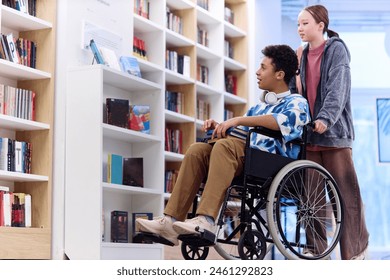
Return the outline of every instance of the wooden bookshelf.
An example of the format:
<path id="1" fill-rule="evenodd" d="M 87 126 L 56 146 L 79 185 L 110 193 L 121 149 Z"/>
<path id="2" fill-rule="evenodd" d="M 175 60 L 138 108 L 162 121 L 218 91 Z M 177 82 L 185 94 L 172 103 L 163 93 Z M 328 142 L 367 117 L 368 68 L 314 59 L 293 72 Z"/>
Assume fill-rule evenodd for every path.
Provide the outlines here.
<path id="1" fill-rule="evenodd" d="M 0 59 L 0 82 L 3 84 L 34 91 L 36 95 L 35 112 L 37 121 L 31 121 L 3 115 L 0 116 L 0 129 L 2 136 L 32 143 L 32 174 L 27 174 L 4 171 L 0 172 L 0 181 L 9 186 L 15 192 L 22 192 L 31 194 L 32 200 L 32 228 L 0 227 L 0 259 L 51 259 L 51 239 L 52 223 L 51 219 L 52 205 L 51 201 L 52 193 L 53 108 L 54 104 L 54 82 L 56 39 L 56 1 L 52 0 L 43 1 L 37 0 L 36 8 L 37 17 L 32 16 L 2 5 L 0 14 L 1 32 L 6 34 L 13 33 L 14 38 L 20 37 L 31 40 L 37 43 L 36 65 L 35 69 Z"/>

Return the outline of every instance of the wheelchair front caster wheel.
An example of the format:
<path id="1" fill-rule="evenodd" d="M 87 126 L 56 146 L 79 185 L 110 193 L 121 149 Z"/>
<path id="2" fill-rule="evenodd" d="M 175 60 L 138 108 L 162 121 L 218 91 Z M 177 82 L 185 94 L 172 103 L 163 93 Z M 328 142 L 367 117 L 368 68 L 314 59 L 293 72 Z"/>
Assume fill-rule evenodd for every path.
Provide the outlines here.
<path id="1" fill-rule="evenodd" d="M 181 251 L 184 258 L 184 259 L 189 260 L 204 260 L 207 258 L 209 251 L 209 247 L 204 246 L 200 246 L 200 247 L 188 244 L 184 242 L 182 242 L 181 247 Z"/>
<path id="2" fill-rule="evenodd" d="M 241 259 L 246 260 L 260 260 L 264 259 L 267 249 L 265 236 L 259 231 L 255 230 L 246 230 L 241 236 L 238 243 L 238 251 Z"/>

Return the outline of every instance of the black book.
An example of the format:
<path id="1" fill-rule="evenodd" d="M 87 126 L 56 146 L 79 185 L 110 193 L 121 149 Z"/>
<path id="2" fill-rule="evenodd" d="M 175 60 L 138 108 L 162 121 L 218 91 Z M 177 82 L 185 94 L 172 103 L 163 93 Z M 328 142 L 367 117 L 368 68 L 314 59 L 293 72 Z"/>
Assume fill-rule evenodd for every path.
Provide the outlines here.
<path id="1" fill-rule="evenodd" d="M 2 34 L 2 41 L 4 52 L 5 50 L 6 60 L 12 61 L 11 60 L 11 55 L 8 42 L 7 37 L 6 35 Z"/>
<path id="2" fill-rule="evenodd" d="M 108 124 L 124 128 L 128 128 L 129 126 L 129 100 L 120 99 L 112 98 L 107 98 L 106 100 L 106 104 L 107 122 Z"/>
<path id="3" fill-rule="evenodd" d="M 15 171 L 15 140 L 13 139 L 8 139 L 8 155 L 7 153 L 8 161 L 8 165 L 7 170 L 10 171 Z"/>
<path id="4" fill-rule="evenodd" d="M 142 187 L 144 186 L 143 177 L 143 158 L 123 158 L 123 185 Z"/>
<path id="5" fill-rule="evenodd" d="M 128 213 L 129 212 L 116 210 L 111 212 L 111 242 L 120 243 L 128 243 L 129 239 L 128 234 Z"/>

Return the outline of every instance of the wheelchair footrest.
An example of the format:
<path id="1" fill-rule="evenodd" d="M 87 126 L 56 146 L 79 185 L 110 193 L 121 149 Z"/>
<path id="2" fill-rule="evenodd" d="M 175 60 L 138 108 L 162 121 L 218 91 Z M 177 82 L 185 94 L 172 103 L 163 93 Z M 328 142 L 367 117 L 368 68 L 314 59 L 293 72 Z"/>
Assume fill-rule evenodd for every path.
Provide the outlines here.
<path id="1" fill-rule="evenodd" d="M 133 243 L 159 243 L 170 246 L 174 246 L 174 244 L 170 241 L 159 235 L 153 233 L 141 232 L 137 232 L 133 238 Z"/>
<path id="2" fill-rule="evenodd" d="M 203 247 L 214 246 L 215 244 L 215 234 L 207 230 L 198 233 L 190 234 L 182 234 L 178 236 L 178 239 L 186 243 L 186 244 L 198 247 Z"/>

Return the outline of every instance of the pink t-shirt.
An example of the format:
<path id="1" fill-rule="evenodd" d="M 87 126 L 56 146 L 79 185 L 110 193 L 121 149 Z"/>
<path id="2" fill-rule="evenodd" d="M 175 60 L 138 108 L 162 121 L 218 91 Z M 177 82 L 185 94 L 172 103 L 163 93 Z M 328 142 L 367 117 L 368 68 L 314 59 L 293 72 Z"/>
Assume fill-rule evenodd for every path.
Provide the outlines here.
<path id="1" fill-rule="evenodd" d="M 326 41 L 318 47 L 314 49 L 309 49 L 308 55 L 307 55 L 306 76 L 307 97 L 309 104 L 311 113 L 314 114 L 314 105 L 316 100 L 317 94 L 317 90 L 320 79 L 320 67 Z M 326 147 L 315 145 L 308 145 L 307 148 L 308 151 L 323 151 L 327 150 L 334 149 L 333 147 Z"/>
<path id="2" fill-rule="evenodd" d="M 306 75 L 306 83 L 307 97 L 309 104 L 311 113 L 314 114 L 314 106 L 317 94 L 317 89 L 320 79 L 320 68 L 322 56 L 324 51 L 325 44 L 325 40 L 324 43 L 318 47 L 314 49 L 310 49 L 307 56 Z"/>

